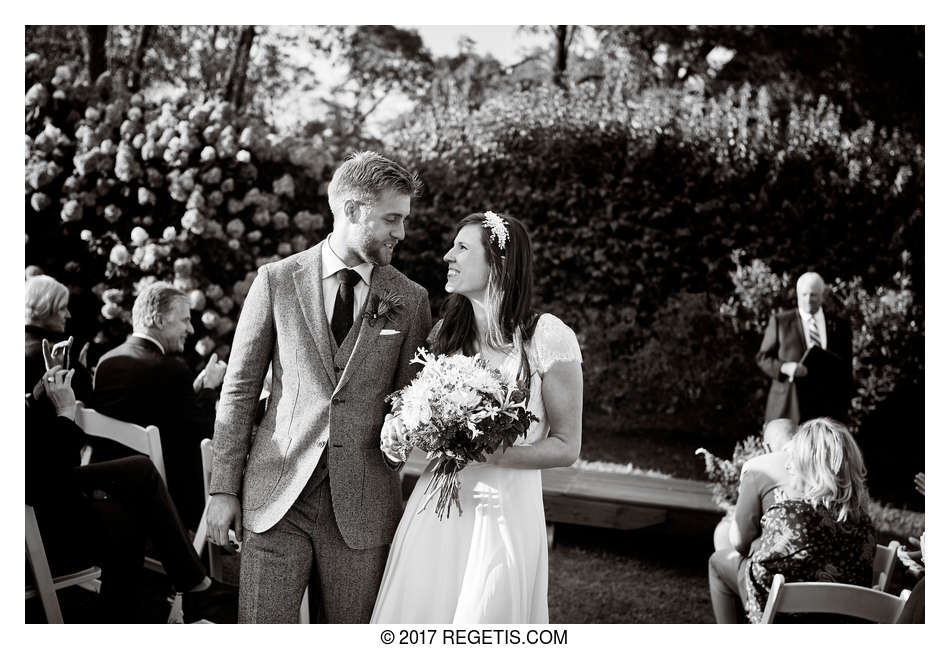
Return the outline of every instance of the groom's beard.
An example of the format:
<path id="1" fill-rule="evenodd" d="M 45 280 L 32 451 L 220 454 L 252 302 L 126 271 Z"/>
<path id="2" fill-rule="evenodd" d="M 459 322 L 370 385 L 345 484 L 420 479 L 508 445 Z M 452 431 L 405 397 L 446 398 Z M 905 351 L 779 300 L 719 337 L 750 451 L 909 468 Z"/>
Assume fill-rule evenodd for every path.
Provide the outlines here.
<path id="1" fill-rule="evenodd" d="M 393 248 L 373 239 L 364 239 L 361 246 L 361 252 L 364 259 L 377 266 L 386 266 L 390 265 L 394 253 L 394 249 L 398 242 L 392 241 Z"/>

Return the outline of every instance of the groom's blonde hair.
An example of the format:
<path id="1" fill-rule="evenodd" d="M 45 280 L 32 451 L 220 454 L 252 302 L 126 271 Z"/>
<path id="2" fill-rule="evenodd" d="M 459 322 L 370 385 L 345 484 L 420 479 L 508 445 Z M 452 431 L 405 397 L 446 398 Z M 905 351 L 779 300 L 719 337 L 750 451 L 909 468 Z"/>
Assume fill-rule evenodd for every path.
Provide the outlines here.
<path id="1" fill-rule="evenodd" d="M 387 191 L 393 191 L 413 198 L 419 195 L 422 185 L 417 175 L 410 172 L 399 164 L 373 151 L 363 151 L 350 154 L 335 171 L 328 188 L 328 199 L 331 210 L 335 218 L 343 218 L 343 205 L 346 200 L 354 200 L 369 206 L 373 206 L 381 194 Z"/>

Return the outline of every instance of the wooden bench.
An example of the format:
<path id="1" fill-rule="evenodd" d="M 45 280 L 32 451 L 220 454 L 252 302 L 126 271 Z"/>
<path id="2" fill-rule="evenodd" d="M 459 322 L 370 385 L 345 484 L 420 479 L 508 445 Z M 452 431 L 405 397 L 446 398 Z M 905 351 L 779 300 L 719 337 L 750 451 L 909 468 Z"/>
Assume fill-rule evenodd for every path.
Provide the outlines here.
<path id="1" fill-rule="evenodd" d="M 553 523 L 564 523 L 612 529 L 631 530 L 660 525 L 664 525 L 673 533 L 710 533 L 724 514 L 712 501 L 712 485 L 706 482 L 632 474 L 602 472 L 567 467 L 542 470 L 542 480 L 545 515 L 549 528 L 549 542 L 553 539 Z M 428 464 L 423 454 L 413 451 L 403 470 L 403 493 L 407 498 L 416 481 Z"/>

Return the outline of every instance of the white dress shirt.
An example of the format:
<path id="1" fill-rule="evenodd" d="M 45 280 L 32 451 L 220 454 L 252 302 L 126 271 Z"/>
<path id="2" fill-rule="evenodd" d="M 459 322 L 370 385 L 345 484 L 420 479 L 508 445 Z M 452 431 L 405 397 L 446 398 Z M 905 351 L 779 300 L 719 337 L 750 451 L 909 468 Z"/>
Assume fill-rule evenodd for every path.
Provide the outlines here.
<path id="1" fill-rule="evenodd" d="M 324 305 L 328 324 L 332 322 L 333 312 L 340 281 L 336 274 L 339 270 L 348 268 L 332 249 L 328 239 L 322 247 L 322 285 L 324 296 Z M 374 266 L 370 262 L 365 262 L 350 269 L 359 273 L 362 280 L 354 286 L 353 315 L 354 324 L 358 322 L 362 310 L 362 306 L 367 296 Z"/>
<path id="2" fill-rule="evenodd" d="M 826 324 L 823 309 L 819 306 L 819 310 L 814 314 L 821 342 L 822 349 L 827 349 L 827 341 Z M 811 314 L 806 311 L 799 310 L 799 314 L 801 319 L 806 345 L 809 349 L 812 345 L 809 335 Z"/>

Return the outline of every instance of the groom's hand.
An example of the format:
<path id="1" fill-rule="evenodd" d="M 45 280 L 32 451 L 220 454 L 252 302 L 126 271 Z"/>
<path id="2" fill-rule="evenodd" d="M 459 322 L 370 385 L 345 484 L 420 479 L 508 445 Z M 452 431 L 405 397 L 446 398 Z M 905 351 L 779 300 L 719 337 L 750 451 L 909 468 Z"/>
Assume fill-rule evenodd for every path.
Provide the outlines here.
<path id="1" fill-rule="evenodd" d="M 243 531 L 241 507 L 239 498 L 233 494 L 217 493 L 210 496 L 207 518 L 208 524 L 208 538 L 215 544 L 226 547 L 228 543 L 228 529 L 234 529 L 238 543 L 243 541 Z"/>
<path id="2" fill-rule="evenodd" d="M 389 458 L 393 462 L 397 464 L 405 462 L 408 457 L 411 450 L 407 443 L 405 426 L 402 423 L 401 419 L 387 413 L 380 436 L 380 448 Z"/>

